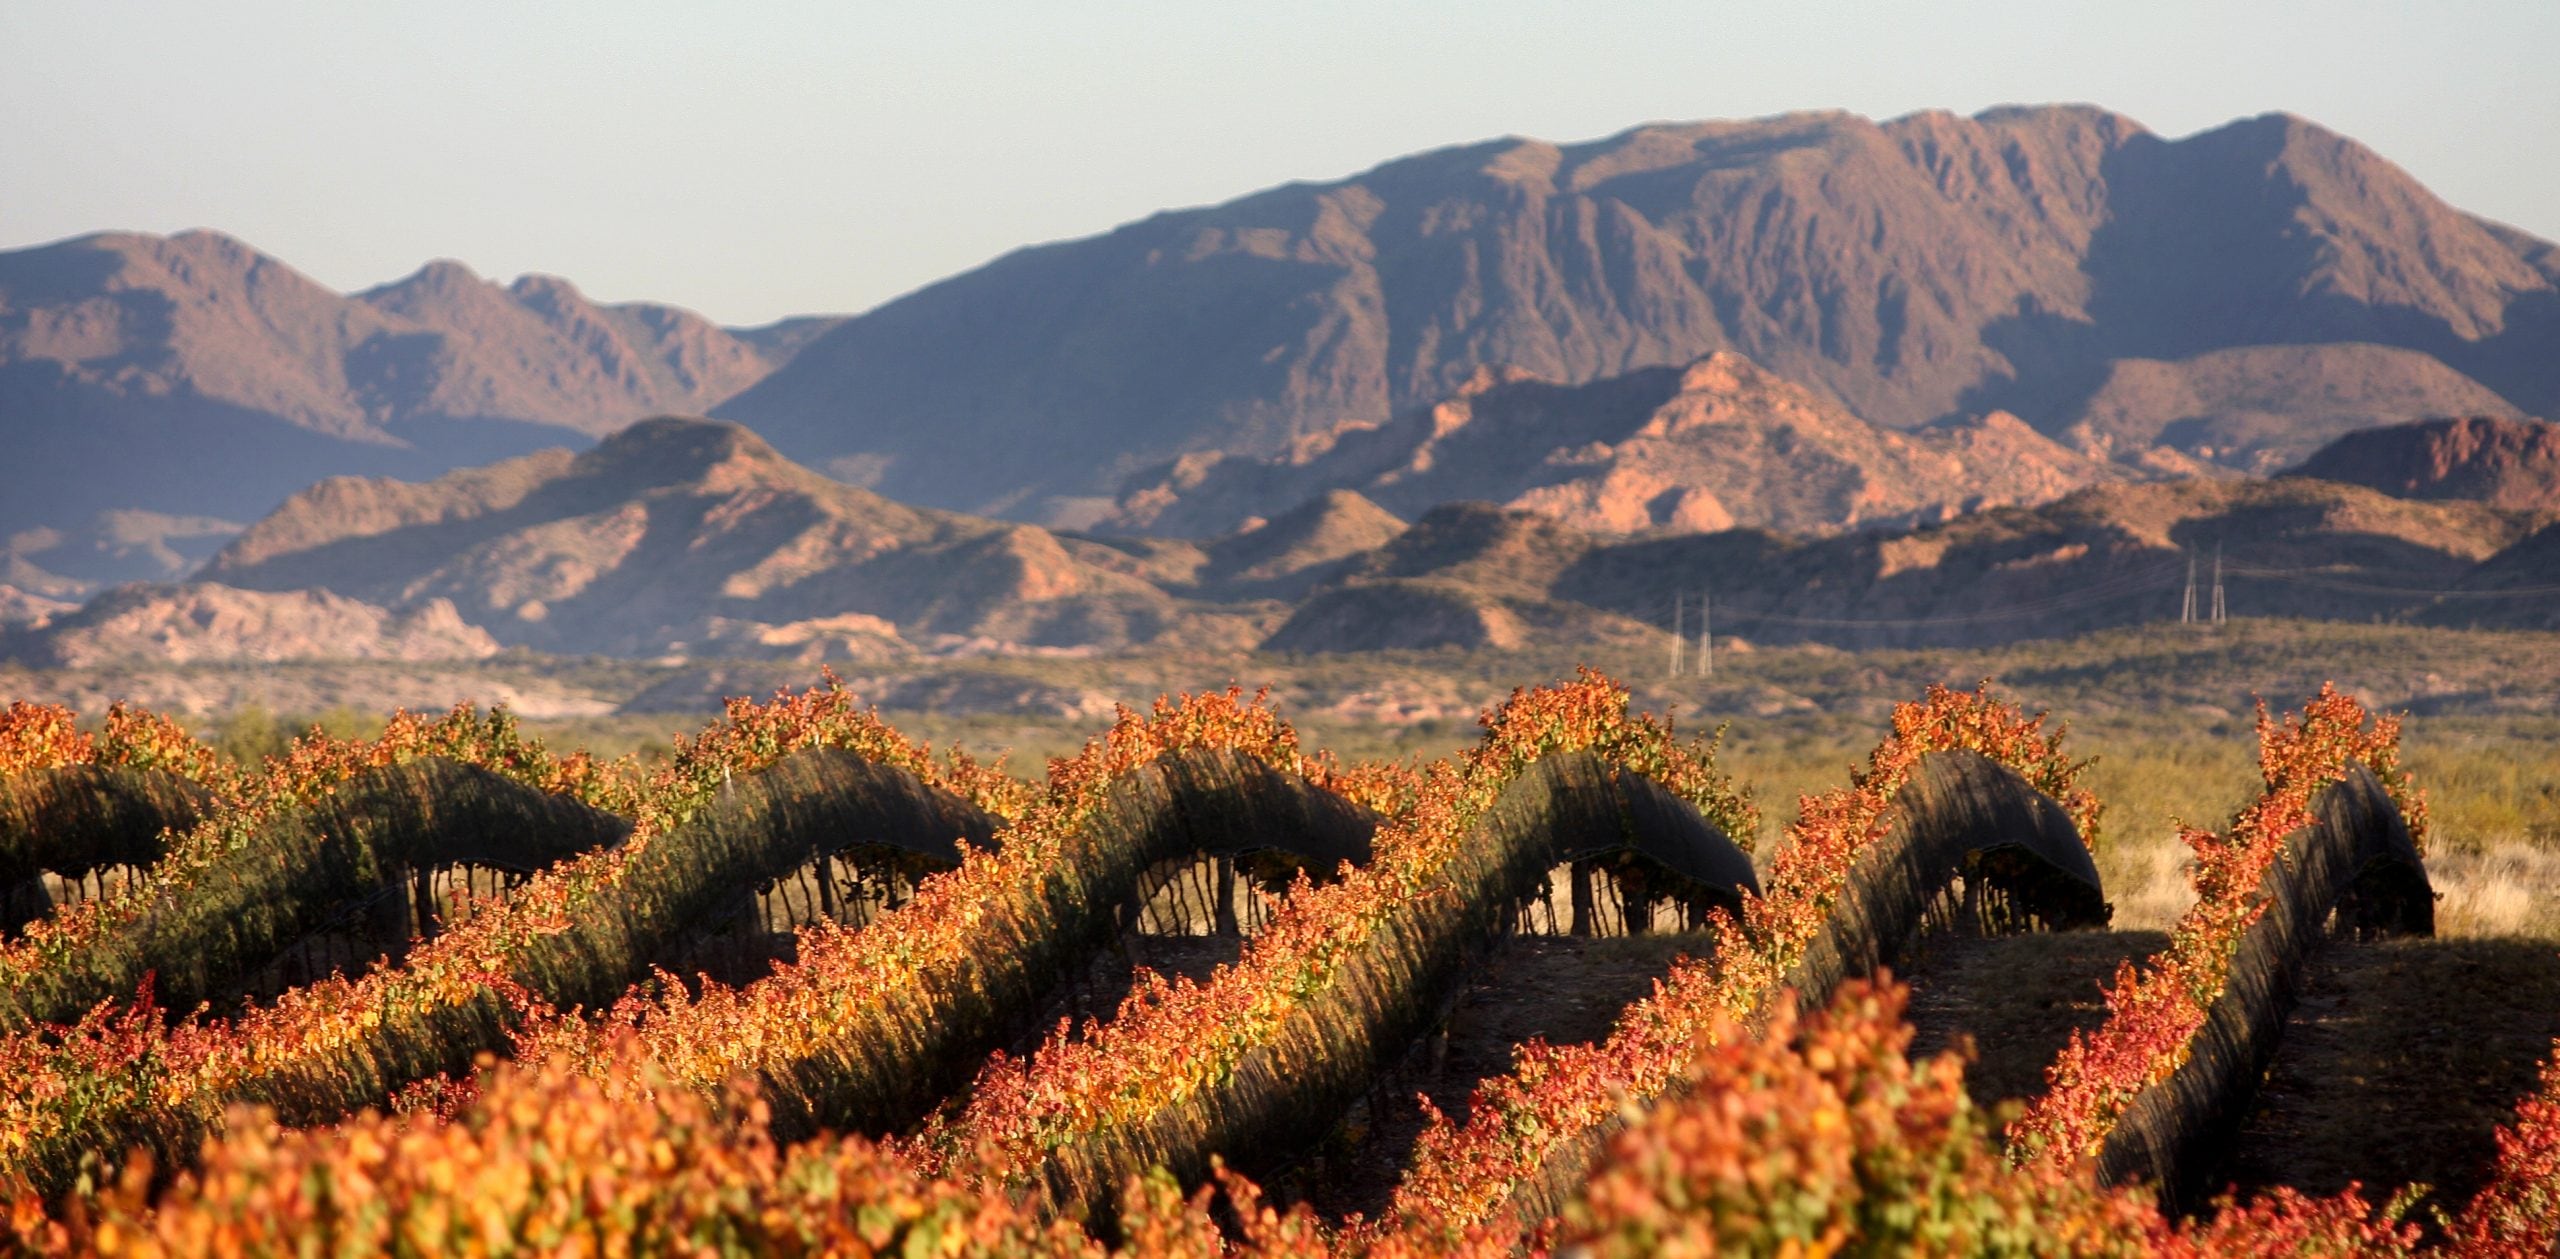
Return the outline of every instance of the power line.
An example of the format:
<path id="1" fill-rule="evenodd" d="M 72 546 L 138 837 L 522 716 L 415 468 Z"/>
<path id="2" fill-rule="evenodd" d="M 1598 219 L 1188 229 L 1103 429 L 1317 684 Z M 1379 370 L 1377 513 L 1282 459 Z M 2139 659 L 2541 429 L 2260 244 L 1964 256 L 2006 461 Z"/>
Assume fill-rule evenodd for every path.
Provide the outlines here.
<path id="1" fill-rule="evenodd" d="M 2274 568 L 2242 563 L 2220 555 L 2217 547 L 2216 565 L 2209 586 L 2197 558 L 2189 556 L 2180 622 L 2228 623 L 2227 579 L 2234 576 L 2270 580 L 2349 593 L 2441 600 L 2540 598 L 2560 597 L 2560 584 L 2487 590 L 2386 585 L 2328 576 L 2328 570 Z M 1757 612 L 1728 609 L 1729 622 L 1825 628 L 1921 628 L 2019 619 L 2072 610 L 2117 600 L 2147 590 L 2177 586 L 2177 570 L 2164 567 L 2122 574 L 2051 597 L 1956 613 L 1917 617 L 1854 618 L 1795 615 L 1773 610 Z"/>
<path id="2" fill-rule="evenodd" d="M 2159 589 L 2174 583 L 2174 569 L 2156 569 L 2113 577 L 2062 595 L 1959 614 L 1905 618 L 1835 618 L 1799 616 L 1776 612 L 1751 612 L 1729 613 L 1731 618 L 1739 622 L 1828 627 L 1916 627 L 1963 624 L 2021 618 L 2111 602 L 2141 591 Z"/>
<path id="3" fill-rule="evenodd" d="M 2233 574 L 2353 593 L 2390 595 L 2414 598 L 2454 599 L 2487 598 L 2531 598 L 2560 596 L 2560 585 L 2551 585 L 2483 590 L 2452 588 L 2427 588 L 2386 586 L 2323 576 L 2326 570 L 2262 568 L 2234 563 L 2229 568 Z"/>

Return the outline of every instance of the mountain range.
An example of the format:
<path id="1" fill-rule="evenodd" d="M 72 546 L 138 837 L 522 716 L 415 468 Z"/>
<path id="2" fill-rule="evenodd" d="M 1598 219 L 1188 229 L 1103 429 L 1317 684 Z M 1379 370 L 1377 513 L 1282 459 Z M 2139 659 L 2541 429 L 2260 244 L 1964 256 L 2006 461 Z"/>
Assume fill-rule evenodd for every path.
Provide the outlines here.
<path id="1" fill-rule="evenodd" d="M 1727 640 L 1868 646 L 1973 646 L 2150 621 L 2174 615 L 2208 571 L 2236 615 L 2560 627 L 2560 470 L 2550 426 L 2537 421 L 2446 420 L 2349 435 L 2304 465 L 2330 474 L 2103 481 L 2033 505 L 1994 506 L 1898 527 L 1792 534 L 1765 529 L 1594 531 L 1555 513 L 1483 502 L 1434 504 L 1408 524 L 1355 490 L 1336 488 L 1207 541 L 1076 533 L 901 504 L 794 464 L 749 430 L 726 422 L 661 417 L 627 427 L 583 453 L 549 450 L 422 482 L 338 477 L 310 487 L 240 533 L 183 582 L 123 584 L 76 607 L 40 599 L 0 608 L 0 658 L 56 668 L 135 660 L 478 659 L 506 649 L 658 659 L 888 662 L 937 655 L 1190 651 L 1346 652 L 1658 638 L 1679 602 L 1708 605 Z M 1709 359 L 1710 373 L 1748 367 Z"/>
<path id="2" fill-rule="evenodd" d="M 2451 207 L 2369 148 L 2299 118 L 2269 114 L 2174 140 L 2091 106 L 2044 106 L 1870 120 L 1841 112 L 1641 127 L 1585 144 L 1503 139 L 1400 158 L 1346 179 L 1279 186 L 1216 205 L 1164 212 L 1095 237 L 1027 247 L 858 315 L 735 330 L 667 305 L 594 303 L 557 277 L 488 282 L 447 261 L 362 293 L 341 294 L 220 233 L 104 233 L 0 256 L 0 556 L 33 591 L 39 570 L 81 584 L 177 576 L 302 486 L 338 474 L 418 479 L 606 434 L 652 414 L 705 412 L 746 423 L 792 460 L 906 503 L 1056 526 L 1213 536 L 1332 488 L 1357 489 L 1407 516 L 1425 509 L 1423 488 L 1557 509 L 1584 526 L 1846 528 L 2193 468 L 2272 472 L 2346 431 L 2415 418 L 2560 413 L 2560 249 Z M 1688 478 L 1714 442 L 1675 443 L 1688 372 L 1722 354 L 1740 355 L 1798 392 L 1767 433 L 1823 431 L 1877 456 L 1870 483 L 1895 488 L 1951 451 L 1997 474 L 1810 519 L 1801 507 L 1759 509 L 1721 489 L 1666 498 L 1645 484 Z M 1476 472 L 1417 473 L 1416 456 L 1462 465 L 1505 424 L 1536 431 Z"/>
<path id="3" fill-rule="evenodd" d="M 1486 368 L 1446 400 L 1381 425 L 1348 423 L 1301 441 L 1283 455 L 1259 458 L 1210 453 L 1185 456 L 1132 478 L 1098 528 L 1204 537 L 1232 530 L 1328 490 L 1351 489 L 1408 518 L 1448 502 L 1492 500 L 1597 532 L 1709 532 L 1743 525 L 1815 533 L 1940 519 L 1994 505 L 2044 502 L 2093 483 L 2209 471 L 2210 466 L 2159 448 L 2137 463 L 2096 459 L 2049 439 L 2006 412 L 1941 422 L 1905 432 L 1873 424 L 1728 350 L 1680 368 L 1651 368 L 1572 387 Z"/>
<path id="4" fill-rule="evenodd" d="M 1590 535 L 1538 513 L 1461 503 L 1434 509 L 1400 537 L 1311 594 L 1262 645 L 1273 651 L 1343 652 L 1444 647 L 1515 648 L 1537 639 L 1659 636 L 1675 623 L 1674 600 L 1709 605 L 1717 634 L 1754 643 L 1820 643 L 1847 648 L 1966 647 L 2068 635 L 2177 617 L 2191 582 L 2199 619 L 2209 615 L 2211 583 L 2226 586 L 2232 616 L 2358 621 L 2380 618 L 2462 626 L 2551 627 L 2560 623 L 2560 512 L 2506 510 L 2471 501 L 2413 501 L 2342 483 L 2291 477 L 2097 485 L 2043 506 L 1999 508 L 1913 529 L 1805 539 L 1752 530 L 1634 539 Z"/>
<path id="5" fill-rule="evenodd" d="M 359 474 L 421 477 L 576 440 L 592 440 L 652 414 L 703 410 L 758 381 L 827 322 L 800 319 L 758 329 L 726 330 L 674 306 L 593 304 L 563 279 L 529 275 L 504 285 L 482 280 L 455 262 L 433 262 L 405 279 L 344 295 L 219 232 L 193 231 L 169 237 L 111 232 L 0 254 L 0 441 L 13 457 L 0 465 L 0 539 L 35 529 L 82 533 L 104 512 L 123 510 L 239 522 L 265 513 L 284 497 L 325 476 Z M 12 554 L 42 549 L 13 537 Z"/>
<path id="6" fill-rule="evenodd" d="M 748 422 L 787 454 L 909 501 L 1067 523 L 1093 521 L 1126 493 L 1128 478 L 1188 453 L 1279 457 L 1345 423 L 1386 424 L 1510 368 L 1565 387 L 1734 350 L 1865 421 L 1896 430 L 2004 411 L 2087 454 L 2109 459 L 2163 445 L 2241 470 L 2273 471 L 2348 429 L 2433 415 L 2560 413 L 2560 253 L 2549 243 L 2457 211 L 2370 149 L 2304 120 L 2273 114 L 2170 140 L 2101 109 L 2067 106 L 1917 114 L 1880 123 L 1840 112 L 1639 128 L 1588 144 L 1509 139 L 1406 157 L 1344 180 L 1282 186 L 1214 206 L 1162 213 L 1095 238 L 1030 247 L 836 325 L 715 414 Z"/>
<path id="7" fill-rule="evenodd" d="M 1013 253 L 860 314 L 729 329 L 670 305 L 595 303 L 555 276 L 490 282 L 449 261 L 360 293 L 339 293 L 219 232 L 104 233 L 0 255 L 0 626 L 0 655 L 63 666 L 119 659 L 470 658 L 505 651 L 799 661 L 977 653 L 1498 646 L 1554 637 L 1658 634 L 1672 601 L 1711 596 L 1720 627 L 1757 640 L 1924 646 L 2062 633 L 2163 616 L 2217 552 L 2239 612 L 2560 626 L 2560 439 L 2529 415 L 2560 412 L 2560 248 L 2448 206 L 2378 154 L 2302 119 L 2274 114 L 2171 140 L 2098 108 L 2051 105 L 1873 121 L 1839 112 L 1637 128 L 1587 144 L 1508 139 L 1403 157 L 1347 179 L 1284 186 Z"/>
<path id="8" fill-rule="evenodd" d="M 394 610 L 446 603 L 502 645 L 559 653 L 861 656 L 971 647 L 1114 649 L 1145 645 L 1248 646 L 1260 633 L 1252 613 L 1191 606 L 1140 575 L 1124 551 L 1031 526 L 903 505 L 790 463 L 738 425 L 657 418 L 625 428 L 584 453 L 550 450 L 416 484 L 378 478 L 332 478 L 304 491 L 230 541 L 196 577 L 249 592 L 325 591 Z"/>

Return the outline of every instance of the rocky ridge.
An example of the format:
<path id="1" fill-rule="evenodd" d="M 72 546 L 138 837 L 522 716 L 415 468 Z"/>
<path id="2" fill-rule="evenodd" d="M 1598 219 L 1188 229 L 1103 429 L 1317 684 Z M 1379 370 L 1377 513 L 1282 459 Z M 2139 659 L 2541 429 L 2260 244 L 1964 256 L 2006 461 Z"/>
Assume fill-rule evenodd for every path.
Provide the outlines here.
<path id="1" fill-rule="evenodd" d="M 2197 468 L 2162 451 L 2148 468 L 2093 458 L 2045 437 L 2005 411 L 1899 431 L 1872 424 L 1730 351 L 1719 351 L 1681 369 L 1648 369 L 1570 387 L 1519 373 L 1483 370 L 1450 397 L 1381 425 L 1347 424 L 1301 441 L 1282 456 L 1190 455 L 1134 477 L 1099 527 L 1197 536 L 1221 533 L 1313 495 L 1348 489 L 1408 517 L 1452 501 L 1487 501 L 1529 510 L 1594 533 L 1707 532 L 1745 526 L 1808 534 L 1900 525 L 2006 504 L 2045 502 L 2088 484 Z"/>
<path id="2" fill-rule="evenodd" d="M 321 590 L 262 592 L 209 583 L 165 585 L 134 583 L 113 590 L 20 635 L 27 641 L 0 653 L 37 668 L 78 668 L 140 660 L 177 665 L 205 661 L 455 661 L 483 659 L 501 650 L 491 635 L 463 621 L 450 601 L 434 598 L 396 612 Z"/>
<path id="3" fill-rule="evenodd" d="M 1806 539 L 1753 530 L 1629 539 L 1587 533 L 1536 513 L 1481 504 L 1448 505 L 1425 515 L 1406 533 L 1300 603 L 1265 646 L 1304 653 L 1508 645 L 1541 626 L 1571 626 L 1583 634 L 1642 632 L 1658 639 L 1674 622 L 1674 602 L 1711 601 L 1717 632 L 1752 642 L 1891 648 L 1989 645 L 2176 618 L 2192 579 L 2201 616 L 2218 561 L 2232 615 L 2363 621 L 2377 616 L 2444 623 L 2518 626 L 2560 621 L 2560 512 L 2510 510 L 2470 501 L 2411 502 L 2357 486 L 2290 477 L 2276 480 L 2206 479 L 2090 487 L 2043 506 L 1998 508 L 1919 528 Z"/>
<path id="4" fill-rule="evenodd" d="M 2469 500 L 2515 510 L 2560 511 L 2560 425 L 2488 417 L 2440 419 L 2371 429 L 2343 436 L 2286 474 L 2361 485 L 2400 497 L 2431 500 Z"/>
<path id="5" fill-rule="evenodd" d="M 763 329 L 727 330 L 675 306 L 593 303 L 566 280 L 532 274 L 502 286 L 447 260 L 363 293 L 339 294 L 234 238 L 206 230 L 167 236 L 108 232 L 0 254 L 0 438 L 22 456 L 0 470 L 0 533 L 36 526 L 64 527 L 116 508 L 246 520 L 319 477 L 349 473 L 425 476 L 614 429 L 654 413 L 701 410 L 744 389 L 783 362 L 828 321 L 802 319 Z"/>
<path id="6" fill-rule="evenodd" d="M 1039 528 L 905 506 L 802 469 L 738 426 L 662 417 L 628 427 L 585 453 L 545 452 L 416 484 L 377 479 L 337 478 L 308 489 L 241 534 L 201 571 L 201 579 L 257 591 L 323 590 L 390 609 L 446 600 L 503 645 L 566 653 L 862 657 L 922 650 L 1090 650 L 1175 642 L 1240 645 L 1258 636 L 1254 613 L 1191 604 L 1139 578 L 1078 557 L 1095 547 Z"/>
<path id="7" fill-rule="evenodd" d="M 1591 528 L 1573 514 L 1480 502 L 1432 506 L 1411 525 L 1357 491 L 1336 488 L 1207 541 L 1079 534 L 902 505 L 799 467 L 737 425 L 665 417 L 637 424 L 584 453 L 544 452 L 419 483 L 347 477 L 313 486 L 237 536 L 187 583 L 122 586 L 78 609 L 19 588 L 0 609 L 13 628 L 0 651 L 26 665 L 85 668 L 122 660 L 471 660 L 510 648 L 679 662 L 837 662 L 885 677 L 923 656 L 1361 651 L 1660 641 L 1675 604 L 1711 603 L 1718 633 L 1730 640 L 1863 647 L 1979 646 L 2170 619 L 2220 573 L 2232 615 L 2560 628 L 2560 507 L 2526 492 L 2546 437 L 2540 430 L 2467 422 L 2344 439 L 2307 468 L 2397 468 L 2396 493 L 2304 475 L 2099 481 L 2043 503 L 1967 509 L 1947 519 L 1835 532 Z M 1663 406 L 1639 425 L 1662 430 L 1714 409 Z M 1074 707 L 1091 698 L 1025 693 L 1022 703 Z M 1970 440 L 2002 441 L 2003 425 L 1972 426 Z"/>
<path id="8" fill-rule="evenodd" d="M 1840 112 L 1643 127 L 1581 145 L 1512 138 L 1418 154 L 1339 181 L 1283 186 L 1215 206 L 1162 213 L 1097 237 L 1023 249 L 840 324 L 716 413 L 751 423 L 789 454 L 910 501 L 1068 523 L 1094 520 L 1132 473 L 1187 456 L 1284 457 L 1346 424 L 1389 425 L 1507 367 L 1568 387 L 1733 350 L 1864 420 L 1895 430 L 2002 410 L 2086 453 L 2173 448 L 2245 471 L 2292 463 L 2346 426 L 2443 414 L 2560 413 L 2560 250 L 2458 211 L 2373 151 L 2301 118 L 2267 114 L 2173 140 L 2096 107 L 2040 106 L 1873 121 Z"/>

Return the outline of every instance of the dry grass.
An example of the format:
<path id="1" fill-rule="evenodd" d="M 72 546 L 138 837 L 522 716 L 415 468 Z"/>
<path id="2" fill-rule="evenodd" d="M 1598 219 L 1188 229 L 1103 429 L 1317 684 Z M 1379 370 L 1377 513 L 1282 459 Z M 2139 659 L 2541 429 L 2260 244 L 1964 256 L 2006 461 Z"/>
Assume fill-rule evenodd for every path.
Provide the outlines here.
<path id="1" fill-rule="evenodd" d="M 2406 763 L 2428 798 L 2435 823 L 2427 866 L 2439 894 L 2438 931 L 2447 937 L 2524 936 L 2560 940 L 2560 746 L 2530 730 L 2468 729 L 2434 730 L 2423 716 L 2409 721 Z M 2175 839 L 2179 823 L 2218 828 L 2258 790 L 2254 739 L 2244 730 L 2181 739 L 2105 729 L 2074 735 L 2075 752 L 2096 759 L 2085 780 L 2107 805 L 2097 859 L 2120 930 L 2166 930 L 2192 902 L 2187 849 Z"/>
<path id="2" fill-rule="evenodd" d="M 2435 728 L 2423 718 L 2412 718 L 2408 725 L 2406 765 L 2430 797 L 2438 851 L 2483 849 L 2503 843 L 2560 851 L 2560 742 L 2542 731 L 2479 731 Z"/>
<path id="3" fill-rule="evenodd" d="M 1874 738 L 1861 743 L 1796 733 L 1773 738 L 1737 726 L 1730 734 L 1720 765 L 1738 783 L 1747 786 L 1760 807 L 1761 827 L 1752 851 L 1764 874 L 1779 845 L 1786 827 L 1796 820 L 1800 798 L 1845 786 L 1853 769 L 1862 765 L 1869 749 L 1886 731 L 1879 725 Z"/>
<path id="4" fill-rule="evenodd" d="M 2430 878 L 2438 894 L 2436 927 L 2440 938 L 2526 937 L 2545 941 L 2560 940 L 2560 848 L 2494 840 L 2486 845 L 2437 852 L 2428 862 Z"/>
<path id="5" fill-rule="evenodd" d="M 2182 740 L 2104 735 L 2076 741 L 2077 753 L 2095 760 L 2084 780 L 2105 804 L 2096 859 L 2120 930 L 2163 931 L 2171 927 L 2195 900 L 2188 880 L 2192 854 L 2177 837 L 2180 824 L 2218 828 L 2260 790 L 2254 739 L 2244 736 Z"/>
<path id="6" fill-rule="evenodd" d="M 2145 832 L 2140 839 L 2113 844 L 2099 854 L 2100 872 L 2114 911 L 2112 924 L 2122 930 L 2167 931 L 2196 901 L 2190 881 L 2193 863 L 2189 850 L 2168 831 Z"/>
<path id="7" fill-rule="evenodd" d="M 2560 745 L 2549 739 L 2464 731 L 2433 738 L 2423 722 L 2414 722 L 2407 761 L 2416 780 L 2427 792 L 2435 823 L 2427 866 L 2438 895 L 2437 934 L 2449 938 L 2518 937 L 2560 942 Z"/>

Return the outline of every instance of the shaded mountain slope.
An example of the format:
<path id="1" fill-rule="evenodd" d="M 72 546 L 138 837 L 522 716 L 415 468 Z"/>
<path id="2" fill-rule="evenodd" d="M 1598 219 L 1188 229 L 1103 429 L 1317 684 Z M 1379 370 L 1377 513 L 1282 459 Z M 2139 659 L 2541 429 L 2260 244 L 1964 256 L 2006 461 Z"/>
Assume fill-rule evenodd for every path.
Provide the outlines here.
<path id="1" fill-rule="evenodd" d="M 1182 595 L 1227 602 L 1294 599 L 1368 555 L 1403 531 L 1404 522 L 1354 491 L 1336 490 L 1318 494 L 1269 520 L 1249 516 L 1232 532 L 1204 541 L 1116 533 L 1059 535 L 1062 543 L 1079 560 Z"/>
<path id="2" fill-rule="evenodd" d="M 2441 600 L 2422 618 L 2429 623 L 2461 627 L 2560 630 L 2560 525 L 2546 527 L 2494 557 L 2466 576 L 2460 597 Z"/>
<path id="3" fill-rule="evenodd" d="M 2209 351 L 2178 362 L 2144 358 L 2118 359 L 2086 402 L 2068 436 L 2092 453 L 2135 452 L 2157 445 L 2247 471 L 2266 474 L 2345 432 L 2435 415 L 2474 414 L 2513 417 L 2518 412 L 2499 395 L 2422 352 L 2377 345 L 2347 343 L 2326 345 L 2268 345 Z"/>
<path id="4" fill-rule="evenodd" d="M 247 519 L 311 480 L 342 473 L 425 475 L 554 444 L 571 434 L 598 435 L 652 413 L 703 409 L 756 381 L 807 341 L 824 321 L 734 333 L 672 306 L 593 304 L 560 279 L 530 275 L 501 287 L 452 262 L 433 262 L 407 279 L 345 296 L 223 234 L 195 230 L 168 237 L 111 232 L 0 254 L 0 435 L 19 456 L 0 477 L 0 530 L 69 523 L 113 507 Z"/>
<path id="5" fill-rule="evenodd" d="M 202 579 L 255 590 L 323 589 L 390 609 L 446 600 L 503 644 L 553 651 L 649 654 L 706 650 L 734 654 L 854 653 L 959 646 L 1114 647 L 1191 636 L 1219 644 L 1254 631 L 1228 614 L 1192 608 L 1139 578 L 1085 561 L 1047 530 L 907 507 L 793 465 L 744 428 L 700 421 L 658 418 L 629 427 L 579 456 L 554 450 L 420 484 L 345 477 L 315 485 L 245 531 L 203 569 Z"/>
<path id="6" fill-rule="evenodd" d="M 791 454 L 915 502 L 1081 520 L 1130 473 L 1190 452 L 1273 455 L 1346 422 L 1379 424 L 1457 392 L 1481 369 L 1509 366 L 1568 386 L 1733 349 L 1868 420 L 1893 427 L 2007 409 L 2049 435 L 2070 432 L 2126 359 L 2167 363 L 2213 411 L 2179 416 L 2115 395 L 2115 429 L 2191 420 L 2251 429 L 2248 456 L 2299 457 L 2280 431 L 2297 424 L 2329 437 L 2340 414 L 2387 406 L 2394 417 L 2478 410 L 2483 388 L 2523 413 L 2560 410 L 2560 267 L 2547 244 L 2460 213 L 2362 145 L 2296 118 L 2272 114 L 2171 141 L 2097 108 L 2037 107 L 1871 121 L 1838 113 L 1640 128 L 1586 145 L 1507 139 L 1416 155 L 1338 182 L 1286 185 L 1211 207 L 1163 213 L 1098 237 L 1021 250 L 841 324 L 718 412 L 753 424 Z M 2248 347 L 2336 344 L 2399 349 L 2304 367 L 2303 384 L 2272 397 L 2219 399 L 2213 354 Z M 2344 410 L 2323 383 L 2334 366 L 2360 377 Z"/>
<path id="7" fill-rule="evenodd" d="M 1224 597 L 1293 598 L 1405 532 L 1405 521 L 1356 492 L 1333 489 L 1269 519 L 1249 518 L 1239 530 L 1207 544 L 1200 584 Z"/>

